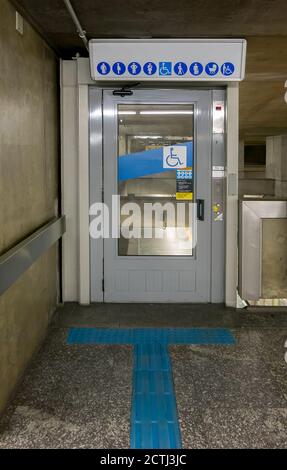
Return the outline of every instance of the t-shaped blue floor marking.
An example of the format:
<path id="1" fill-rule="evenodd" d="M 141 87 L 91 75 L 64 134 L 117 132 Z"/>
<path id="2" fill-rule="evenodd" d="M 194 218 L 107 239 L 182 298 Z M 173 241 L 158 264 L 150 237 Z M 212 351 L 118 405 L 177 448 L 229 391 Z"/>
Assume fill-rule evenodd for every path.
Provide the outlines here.
<path id="1" fill-rule="evenodd" d="M 68 340 L 68 344 L 131 344 L 131 345 L 147 343 L 173 344 L 216 345 L 228 345 L 235 344 L 235 340 L 230 330 L 221 328 L 132 328 L 128 329 L 122 328 L 115 329 L 95 328 L 73 328 L 69 331 Z"/>
<path id="2" fill-rule="evenodd" d="M 152 328 L 130 329 L 72 328 L 69 332 L 67 341 L 69 345 L 76 344 L 129 344 L 134 346 L 133 394 L 132 401 L 131 430 L 130 438 L 131 442 L 131 448 L 140 449 L 178 449 L 182 447 L 173 382 L 172 369 L 168 351 L 168 344 L 220 345 L 235 345 L 235 339 L 231 332 L 226 329 L 194 328 L 189 329 L 175 328 L 151 329 Z"/>

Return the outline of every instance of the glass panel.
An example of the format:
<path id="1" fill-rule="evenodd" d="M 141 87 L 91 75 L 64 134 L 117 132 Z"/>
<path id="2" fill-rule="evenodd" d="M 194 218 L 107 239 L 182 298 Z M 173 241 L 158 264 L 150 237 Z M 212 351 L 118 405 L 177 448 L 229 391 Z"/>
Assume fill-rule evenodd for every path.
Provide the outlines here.
<path id="1" fill-rule="evenodd" d="M 182 148 L 184 152 L 192 152 L 194 129 L 194 106 L 190 104 L 162 104 L 120 104 L 118 108 L 118 193 L 121 198 L 121 214 L 120 221 L 122 234 L 119 239 L 118 252 L 119 256 L 192 256 L 192 220 L 188 217 L 191 213 L 191 201 L 183 201 L 177 200 L 180 196 L 178 186 L 179 173 L 174 167 L 178 157 L 180 164 L 186 163 L 189 171 L 181 171 L 181 177 L 193 178 L 191 165 L 178 154 Z M 169 203 L 168 208 L 169 212 L 163 209 L 162 217 L 157 217 L 146 210 L 146 203 Z M 131 214 L 133 232 L 138 234 L 127 239 L 124 232 L 131 221 Z M 136 213 L 128 206 L 124 205 L 128 203 L 137 203 L 139 208 Z M 170 168 L 164 168 L 164 157 L 165 153 L 171 164 Z M 177 219 L 180 211 L 187 215 L 183 221 Z M 194 184 L 193 180 L 181 186 L 183 188 Z M 180 235 L 175 230 L 180 227 L 182 228 Z M 190 193 L 190 199 L 193 193 L 192 189 Z M 147 232 L 151 238 L 146 238 Z"/>

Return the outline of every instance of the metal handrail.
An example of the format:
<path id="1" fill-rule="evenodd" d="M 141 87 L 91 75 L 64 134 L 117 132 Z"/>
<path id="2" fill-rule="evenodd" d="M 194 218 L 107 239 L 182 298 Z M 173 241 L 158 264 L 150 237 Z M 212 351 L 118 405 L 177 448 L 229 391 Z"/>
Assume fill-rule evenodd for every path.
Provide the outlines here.
<path id="1" fill-rule="evenodd" d="M 65 216 L 61 216 L 52 220 L 38 229 L 29 236 L 24 239 L 5 253 L 0 256 L 0 295 L 2 295 L 9 287 L 13 285 L 20 276 L 48 249 L 62 237 L 66 230 L 66 220 Z"/>

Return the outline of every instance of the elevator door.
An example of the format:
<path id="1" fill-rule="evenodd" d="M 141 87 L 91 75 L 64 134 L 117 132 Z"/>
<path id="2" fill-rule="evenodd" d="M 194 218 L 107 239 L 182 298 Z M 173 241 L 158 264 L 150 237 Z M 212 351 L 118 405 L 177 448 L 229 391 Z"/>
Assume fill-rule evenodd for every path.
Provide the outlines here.
<path id="1" fill-rule="evenodd" d="M 211 91 L 197 91 L 167 90 L 134 90 L 131 96 L 114 96 L 113 91 L 103 91 L 103 199 L 109 210 L 109 237 L 104 238 L 104 301 L 109 302 L 210 302 L 211 239 Z"/>

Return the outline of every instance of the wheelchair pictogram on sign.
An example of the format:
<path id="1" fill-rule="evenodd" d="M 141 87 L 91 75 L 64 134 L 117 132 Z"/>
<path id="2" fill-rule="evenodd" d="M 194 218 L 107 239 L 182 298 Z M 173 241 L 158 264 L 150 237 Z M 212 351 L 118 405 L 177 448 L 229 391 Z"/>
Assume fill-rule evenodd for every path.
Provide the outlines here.
<path id="1" fill-rule="evenodd" d="M 163 168 L 175 169 L 186 168 L 187 164 L 187 148 L 184 146 L 170 146 L 166 147 L 163 147 Z"/>

